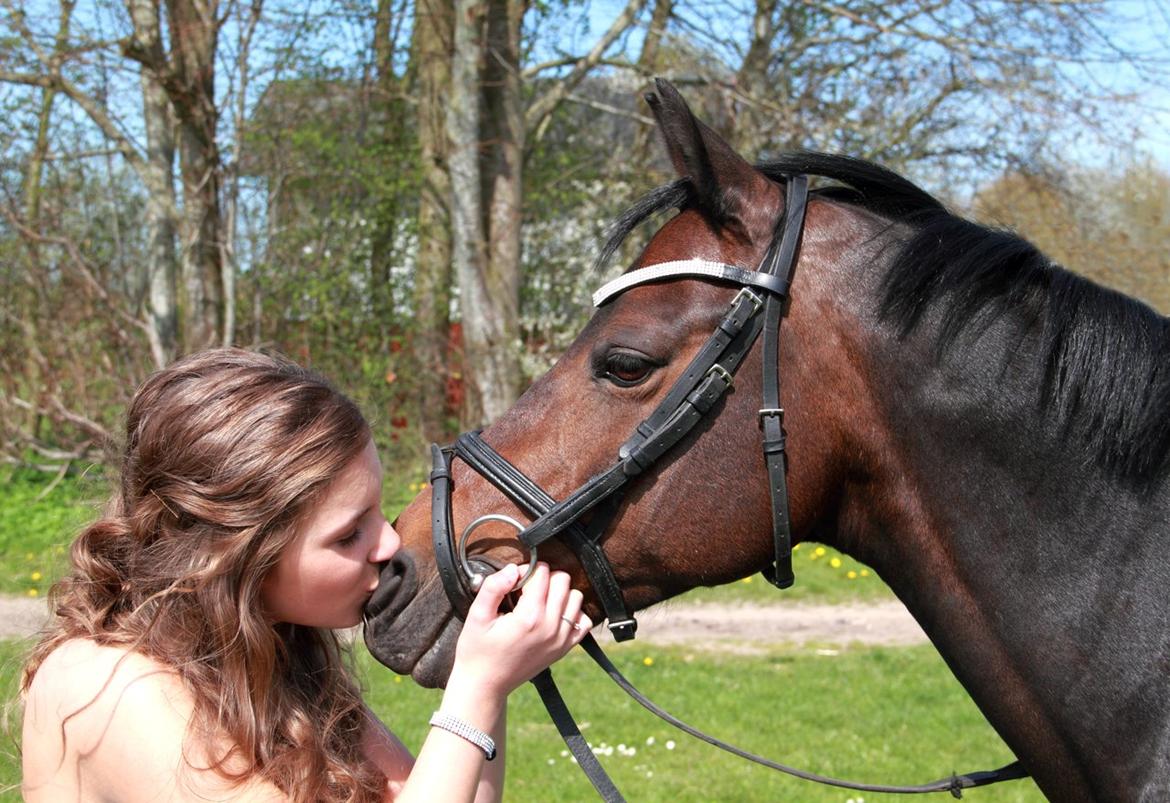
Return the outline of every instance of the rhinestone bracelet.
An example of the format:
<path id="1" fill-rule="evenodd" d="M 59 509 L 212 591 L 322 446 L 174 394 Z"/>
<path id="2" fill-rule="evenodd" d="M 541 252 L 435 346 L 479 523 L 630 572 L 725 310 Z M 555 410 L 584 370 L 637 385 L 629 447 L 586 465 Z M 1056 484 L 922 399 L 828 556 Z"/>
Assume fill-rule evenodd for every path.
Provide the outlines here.
<path id="1" fill-rule="evenodd" d="M 496 747 L 494 741 L 487 733 L 472 726 L 461 719 L 452 715 L 436 711 L 429 720 L 429 724 L 454 734 L 468 741 L 483 751 L 488 761 L 494 760 L 496 754 Z"/>

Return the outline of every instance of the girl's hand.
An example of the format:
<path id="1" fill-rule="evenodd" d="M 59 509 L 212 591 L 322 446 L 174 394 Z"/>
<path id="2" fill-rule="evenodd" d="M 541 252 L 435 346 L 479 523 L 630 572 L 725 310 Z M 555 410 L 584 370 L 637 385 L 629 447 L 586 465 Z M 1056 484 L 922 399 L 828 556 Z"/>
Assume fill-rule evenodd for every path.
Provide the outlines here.
<path id="1" fill-rule="evenodd" d="M 570 577 L 564 572 L 551 572 L 546 563 L 538 562 L 513 611 L 501 614 L 498 610 L 506 595 L 514 589 L 520 574 L 518 566 L 510 565 L 486 578 L 470 608 L 457 646 L 452 678 L 465 679 L 480 686 L 486 692 L 504 696 L 560 658 L 587 634 L 594 623 L 581 611 L 582 593 L 570 587 Z"/>

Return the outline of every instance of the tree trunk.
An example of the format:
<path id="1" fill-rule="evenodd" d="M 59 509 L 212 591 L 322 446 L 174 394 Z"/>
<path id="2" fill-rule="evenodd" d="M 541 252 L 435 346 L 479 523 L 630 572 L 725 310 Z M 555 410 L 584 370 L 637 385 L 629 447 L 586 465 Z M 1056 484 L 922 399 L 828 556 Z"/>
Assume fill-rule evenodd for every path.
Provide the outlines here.
<path id="1" fill-rule="evenodd" d="M 453 264 L 460 290 L 459 304 L 463 323 L 466 399 L 463 415 L 465 425 L 481 422 L 480 382 L 487 381 L 479 367 L 487 364 L 492 344 L 488 336 L 489 326 L 480 318 L 487 305 L 487 292 L 484 273 L 487 265 L 486 242 L 481 203 L 479 154 L 480 112 L 479 65 L 482 41 L 482 22 L 486 10 L 484 0 L 456 0 L 453 35 L 454 47 L 451 90 L 446 119 L 450 146 L 450 173 L 452 193 L 452 248 Z"/>
<path id="2" fill-rule="evenodd" d="M 416 0 L 412 58 L 416 79 L 417 117 L 420 158 L 420 188 L 417 226 L 418 242 L 414 288 L 415 319 L 414 350 L 419 371 L 419 418 L 424 437 L 430 441 L 443 441 L 446 437 L 446 390 L 448 374 L 446 348 L 448 341 L 452 250 L 450 220 L 451 186 L 449 173 L 447 133 L 444 118 L 451 89 L 451 65 L 454 29 L 452 0 Z"/>
<path id="3" fill-rule="evenodd" d="M 178 120 L 180 169 L 183 191 L 182 251 L 181 266 L 183 301 L 181 306 L 183 345 L 188 352 L 219 343 L 223 325 L 224 303 L 222 244 L 222 220 L 220 206 L 220 161 L 216 136 L 218 118 L 214 90 L 214 70 L 219 26 L 217 0 L 165 0 L 170 24 L 171 54 L 166 88 Z"/>
<path id="4" fill-rule="evenodd" d="M 174 160 L 174 117 L 170 102 L 155 72 L 144 64 L 140 73 L 146 141 L 145 160 L 140 174 L 146 186 L 145 207 L 147 258 L 144 266 L 147 304 L 147 333 L 153 360 L 158 368 L 172 361 L 178 354 L 177 267 L 175 249 L 176 222 L 171 212 L 176 206 L 173 180 Z M 162 54 L 162 45 L 159 10 L 155 0 L 127 0 L 137 46 L 144 52 Z"/>
<path id="5" fill-rule="evenodd" d="M 516 401 L 523 381 L 520 359 L 519 302 L 521 247 L 522 166 L 525 130 L 519 67 L 521 22 L 525 5 L 523 0 L 488 0 L 486 27 L 486 60 L 484 65 L 481 167 L 482 209 L 487 237 L 487 259 L 483 279 L 485 294 L 484 304 L 471 319 L 481 328 L 478 335 L 489 347 L 488 357 L 470 364 L 485 424 L 498 418 Z M 470 328 L 465 309 L 464 320 L 465 338 Z"/>
<path id="6" fill-rule="evenodd" d="M 772 49 L 776 28 L 773 18 L 777 7 L 777 0 L 756 0 L 749 46 L 743 62 L 737 72 L 736 85 L 740 101 L 740 110 L 734 125 L 733 141 L 739 151 L 756 157 L 762 144 L 761 130 L 765 125 L 777 125 L 777 115 L 763 112 L 759 109 L 760 98 L 769 93 L 768 65 L 772 55 Z M 779 98 L 781 102 L 787 100 L 786 93 L 776 87 L 770 87 L 771 93 Z"/>
<path id="7" fill-rule="evenodd" d="M 637 62 L 640 73 L 644 75 L 657 75 L 661 69 L 660 46 L 673 13 L 673 0 L 656 0 L 652 12 L 650 26 L 646 33 Z M 651 162 L 656 149 L 660 147 L 655 141 L 656 127 L 649 125 L 642 125 L 637 129 L 629 153 L 629 163 L 640 167 Z M 615 158 L 621 153 L 621 149 L 615 149 Z M 638 97 L 640 102 L 641 96 L 640 91 Z"/>

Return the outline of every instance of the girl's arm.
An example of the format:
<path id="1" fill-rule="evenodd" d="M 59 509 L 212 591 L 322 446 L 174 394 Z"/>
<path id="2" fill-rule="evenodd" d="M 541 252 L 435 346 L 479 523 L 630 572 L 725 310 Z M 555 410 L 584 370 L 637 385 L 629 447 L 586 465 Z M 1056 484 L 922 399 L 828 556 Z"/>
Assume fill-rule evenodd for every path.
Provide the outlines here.
<path id="1" fill-rule="evenodd" d="M 439 710 L 493 737 L 498 755 L 489 763 L 482 749 L 465 738 L 438 727 L 431 728 L 412 767 L 406 767 L 401 753 L 387 756 L 388 793 L 399 803 L 435 800 L 437 794 L 445 801 L 499 801 L 503 792 L 506 700 L 511 691 L 559 658 L 585 636 L 591 623 L 580 611 L 580 592 L 570 591 L 568 575 L 558 572 L 550 576 L 548 566 L 539 563 L 512 613 L 498 614 L 498 608 L 519 577 L 518 567 L 509 566 L 486 579 L 470 609 L 456 649 L 456 658 Z M 566 620 L 567 611 L 581 626 L 576 630 Z"/>

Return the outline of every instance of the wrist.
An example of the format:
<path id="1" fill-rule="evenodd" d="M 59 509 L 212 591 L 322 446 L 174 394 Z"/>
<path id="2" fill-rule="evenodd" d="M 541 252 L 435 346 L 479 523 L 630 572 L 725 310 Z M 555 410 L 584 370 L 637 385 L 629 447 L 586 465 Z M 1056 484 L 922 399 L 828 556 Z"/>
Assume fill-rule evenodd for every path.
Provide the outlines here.
<path id="1" fill-rule="evenodd" d="M 438 711 L 459 717 L 475 727 L 485 731 L 491 731 L 505 710 L 507 693 L 494 688 L 482 678 L 470 673 L 462 672 L 457 666 L 450 675 Z"/>

